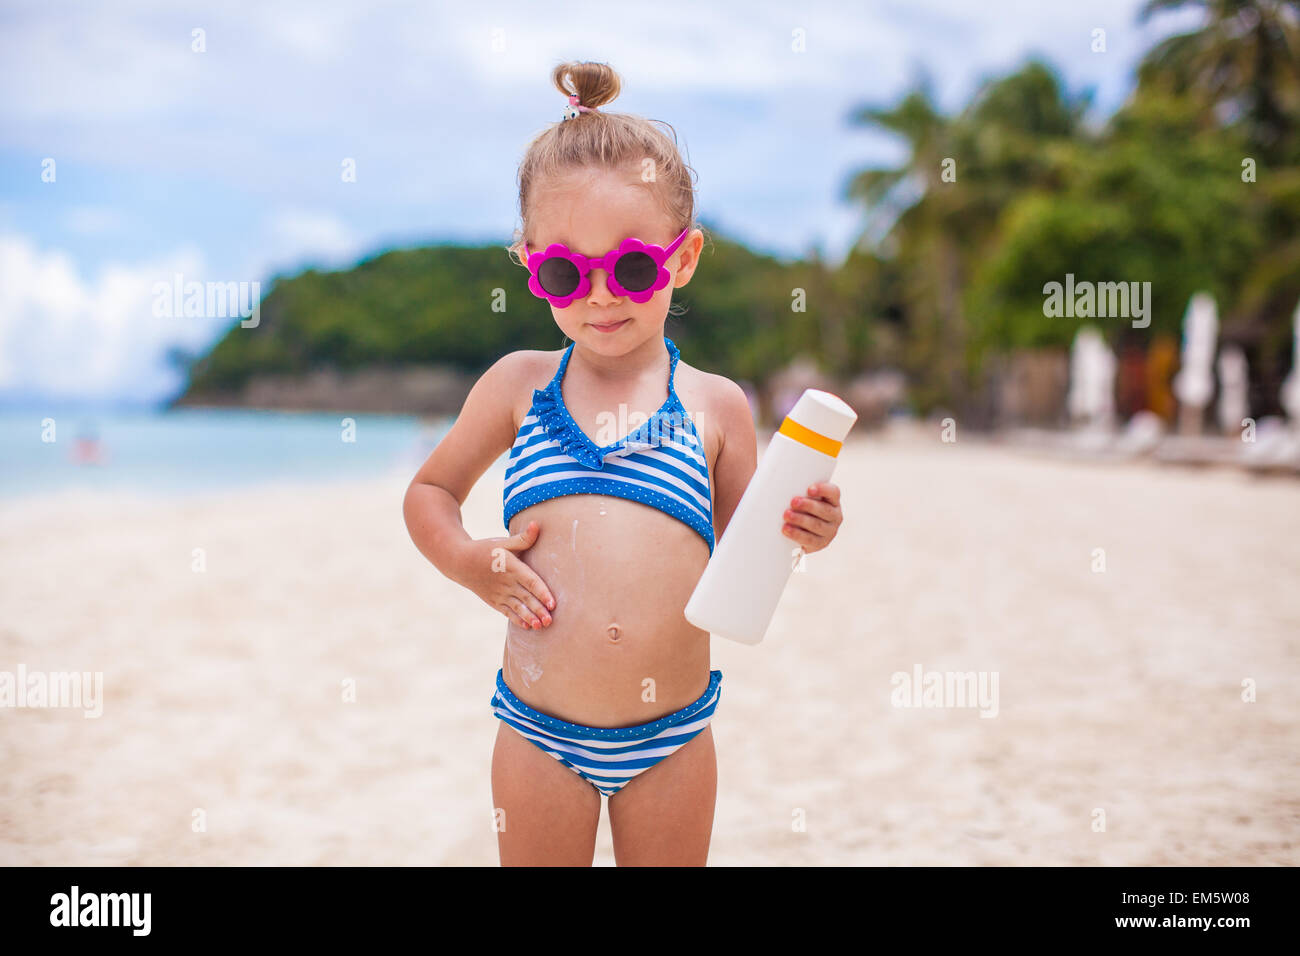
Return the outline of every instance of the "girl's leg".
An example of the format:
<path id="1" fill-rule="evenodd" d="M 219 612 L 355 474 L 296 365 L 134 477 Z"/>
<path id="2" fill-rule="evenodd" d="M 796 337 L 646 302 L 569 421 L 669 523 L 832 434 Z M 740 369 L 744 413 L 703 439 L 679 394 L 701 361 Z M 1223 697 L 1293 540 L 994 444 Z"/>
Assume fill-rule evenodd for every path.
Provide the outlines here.
<path id="1" fill-rule="evenodd" d="M 609 814 L 616 864 L 620 866 L 705 866 L 711 836 L 716 794 L 716 761 L 711 726 L 677 751 L 635 778 L 609 799 Z"/>
<path id="2" fill-rule="evenodd" d="M 493 749 L 492 784 L 501 866 L 588 866 L 592 864 L 601 804 L 599 792 L 585 780 L 502 722 Z"/>

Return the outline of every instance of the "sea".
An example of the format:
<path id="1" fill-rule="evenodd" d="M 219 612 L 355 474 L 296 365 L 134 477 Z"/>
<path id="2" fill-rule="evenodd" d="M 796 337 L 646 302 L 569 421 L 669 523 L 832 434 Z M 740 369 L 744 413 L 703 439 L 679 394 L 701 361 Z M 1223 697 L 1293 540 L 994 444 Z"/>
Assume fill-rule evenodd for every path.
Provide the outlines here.
<path id="1" fill-rule="evenodd" d="M 237 409 L 200 409 L 103 411 L 31 409 L 0 409 L 0 498 L 9 499 L 52 492 L 105 490 L 173 497 L 281 483 L 321 482 L 413 474 L 451 425 L 452 419 L 426 420 L 414 416 L 284 412 Z"/>

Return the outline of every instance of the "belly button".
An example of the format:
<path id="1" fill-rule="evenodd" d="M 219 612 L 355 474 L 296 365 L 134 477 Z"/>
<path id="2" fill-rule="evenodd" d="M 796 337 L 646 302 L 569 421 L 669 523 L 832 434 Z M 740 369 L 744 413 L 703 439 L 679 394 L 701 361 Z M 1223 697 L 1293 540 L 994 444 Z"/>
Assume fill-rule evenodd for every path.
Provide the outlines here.
<path id="1" fill-rule="evenodd" d="M 608 635 L 611 642 L 617 642 L 620 640 L 621 632 L 619 626 L 616 624 L 611 624 L 607 630 Z"/>

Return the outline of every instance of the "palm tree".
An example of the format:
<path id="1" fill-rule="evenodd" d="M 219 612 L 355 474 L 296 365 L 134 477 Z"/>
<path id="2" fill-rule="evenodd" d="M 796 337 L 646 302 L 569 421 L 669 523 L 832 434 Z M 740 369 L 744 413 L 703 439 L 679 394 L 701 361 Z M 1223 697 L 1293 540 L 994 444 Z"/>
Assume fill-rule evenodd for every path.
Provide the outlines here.
<path id="1" fill-rule="evenodd" d="M 959 402 L 965 393 L 960 360 L 965 341 L 961 299 L 961 248 L 947 221 L 954 183 L 944 181 L 944 161 L 955 158 L 952 121 L 936 106 L 929 77 L 923 74 L 913 88 L 893 107 L 862 106 L 853 111 L 848 119 L 852 125 L 877 127 L 896 134 L 906 142 L 910 155 L 901 167 L 864 169 L 850 177 L 844 197 L 865 204 L 869 216 L 858 245 L 867 246 L 875 240 L 906 263 L 904 293 L 909 314 L 909 364 L 922 406 Z"/>
<path id="2" fill-rule="evenodd" d="M 1069 156 L 1058 147 L 1077 139 L 1090 95 L 1068 96 L 1053 69 L 1032 59 L 1013 75 L 986 82 L 958 117 L 945 116 L 935 104 L 929 81 L 924 76 L 893 108 L 862 107 L 851 113 L 850 122 L 884 129 L 903 138 L 911 152 L 903 166 L 860 170 L 849 180 L 845 197 L 866 204 L 869 218 L 861 243 L 875 239 L 901 261 L 911 343 L 909 365 L 920 386 L 921 404 L 965 404 L 972 392 L 966 350 L 970 338 L 963 291 L 973 266 L 988 252 L 1002 208 L 1027 189 L 1060 189 Z M 955 170 L 956 180 L 943 176 L 946 168 Z"/>
<path id="3" fill-rule="evenodd" d="M 848 118 L 852 125 L 878 127 L 901 137 L 909 147 L 909 159 L 903 166 L 892 169 L 868 169 L 860 171 L 851 178 L 845 191 L 846 198 L 863 202 L 869 210 L 896 219 L 923 197 L 940 185 L 941 161 L 951 155 L 949 130 L 951 121 L 938 110 L 933 98 L 931 79 L 923 75 L 915 87 L 894 107 L 859 107 Z M 870 222 L 861 239 L 867 240 L 876 218 Z"/>
<path id="4" fill-rule="evenodd" d="M 1297 119 L 1300 114 L 1300 0 L 1148 0 L 1139 17 L 1144 23 L 1160 12 L 1194 6 L 1204 11 L 1207 21 L 1198 30 L 1170 37 L 1151 49 L 1139 67 L 1139 86 L 1164 85 L 1173 93 L 1193 96 L 1219 124 L 1241 121 L 1246 124 L 1249 143 L 1263 160 L 1295 159 Z"/>

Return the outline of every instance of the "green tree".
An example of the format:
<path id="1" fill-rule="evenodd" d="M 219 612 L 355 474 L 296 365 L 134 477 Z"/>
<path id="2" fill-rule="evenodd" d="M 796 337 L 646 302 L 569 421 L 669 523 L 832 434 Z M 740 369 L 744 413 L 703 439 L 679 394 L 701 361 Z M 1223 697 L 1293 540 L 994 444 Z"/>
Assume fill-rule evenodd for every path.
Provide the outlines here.
<path id="1" fill-rule="evenodd" d="M 1205 19 L 1199 29 L 1167 38 L 1146 54 L 1138 70 L 1139 90 L 1144 92 L 1154 87 L 1186 99 L 1202 108 L 1207 126 L 1243 125 L 1247 146 L 1260 160 L 1294 162 L 1297 158 L 1297 116 L 1300 112 L 1300 0 L 1148 0 L 1140 17 L 1145 21 L 1164 11 L 1190 7 L 1202 9 Z"/>
<path id="2" fill-rule="evenodd" d="M 846 194 L 867 207 L 869 225 L 864 240 L 877 230 L 882 215 L 893 220 L 879 247 L 897 260 L 906 319 L 905 365 L 913 379 L 918 404 L 924 411 L 937 405 L 962 406 L 970 401 L 975 384 L 971 362 L 971 328 L 979 324 L 968 315 L 966 290 L 972 274 L 995 247 L 1001 211 L 1028 190 L 1061 190 L 1068 170 L 1070 144 L 1081 135 L 1081 121 L 1090 99 L 1088 94 L 1068 95 L 1055 72 L 1045 63 L 1033 59 L 1012 75 L 985 81 L 965 109 L 954 117 L 944 116 L 935 104 L 928 80 L 923 79 L 892 108 L 866 107 L 855 111 L 849 121 L 890 131 L 905 140 L 910 154 L 902 166 L 862 170 L 851 179 Z"/>

